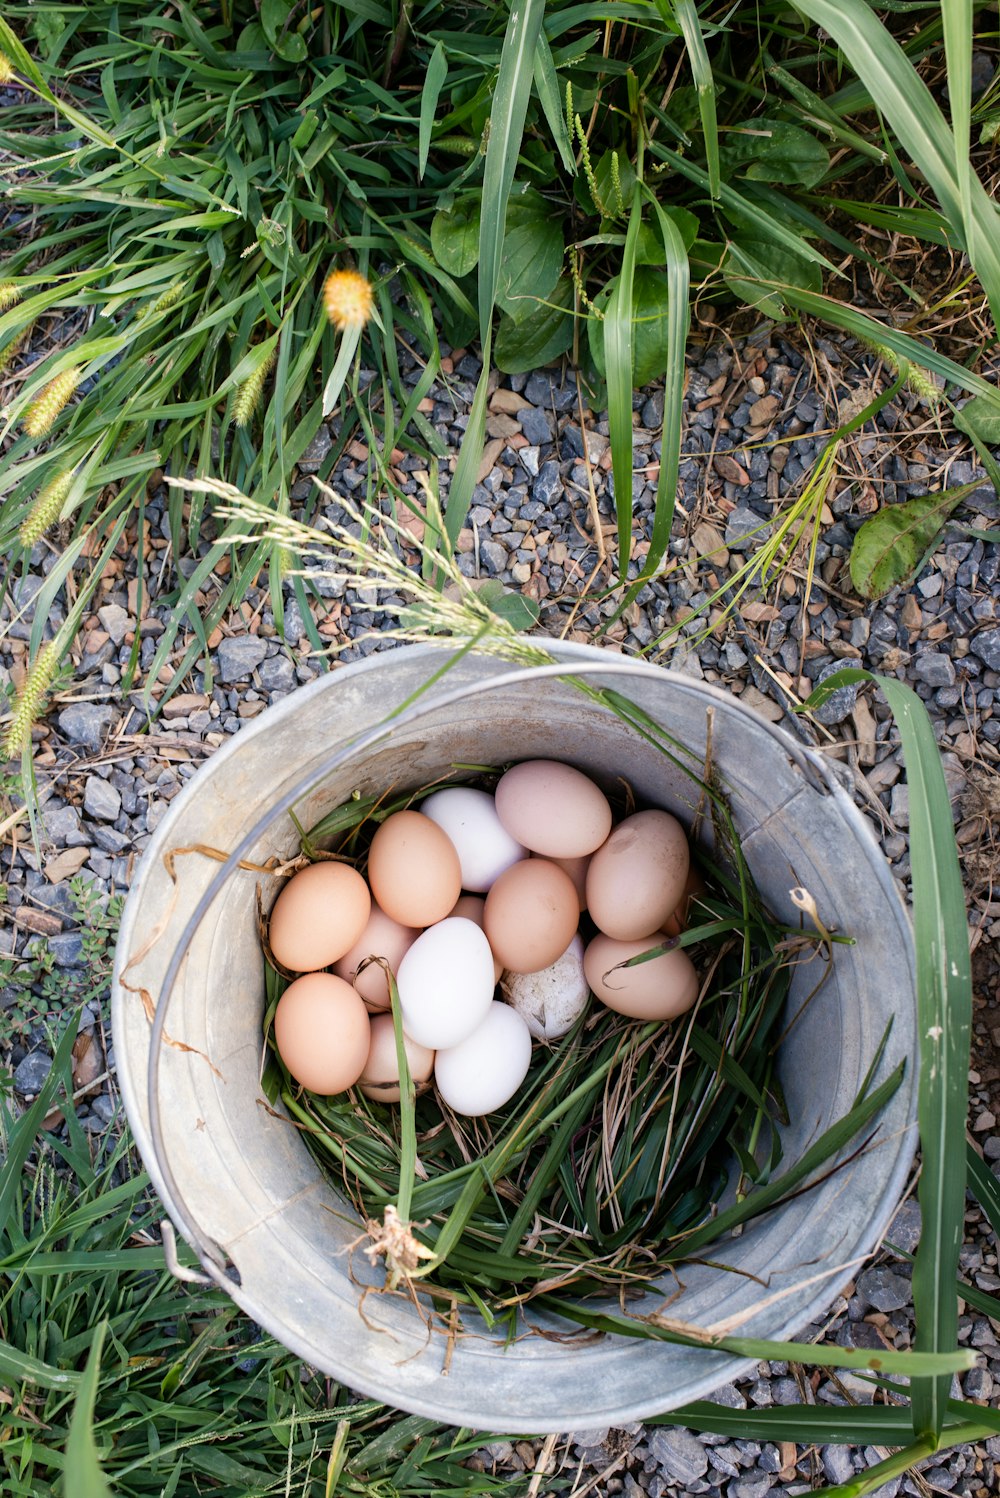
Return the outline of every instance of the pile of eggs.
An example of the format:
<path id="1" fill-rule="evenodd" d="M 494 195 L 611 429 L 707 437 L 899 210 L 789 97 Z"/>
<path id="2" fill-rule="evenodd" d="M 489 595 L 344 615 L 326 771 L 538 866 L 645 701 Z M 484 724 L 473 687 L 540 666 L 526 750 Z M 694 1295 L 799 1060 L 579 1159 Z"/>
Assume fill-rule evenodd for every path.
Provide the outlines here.
<path id="1" fill-rule="evenodd" d="M 399 1101 L 399 1079 L 389 987 L 383 960 L 396 979 L 408 1067 L 417 1085 L 434 1080 L 441 1099 L 459 1115 L 487 1115 L 510 1100 L 529 1071 L 532 1037 L 549 1041 L 569 1031 L 592 994 L 614 1011 L 641 1020 L 670 1020 L 693 1006 L 700 986 L 694 965 L 679 947 L 631 967 L 622 965 L 682 930 L 687 904 L 697 884 L 683 826 L 665 810 L 642 810 L 613 825 L 611 806 L 599 787 L 579 770 L 558 761 L 534 760 L 515 765 L 500 778 L 494 794 L 467 787 L 447 787 L 382 821 L 370 844 L 366 879 L 348 863 L 322 860 L 295 874 L 278 896 L 269 919 L 269 944 L 276 962 L 299 976 L 285 989 L 274 1014 L 274 1043 L 291 1076 L 305 1088 L 327 1097 L 356 1085 L 371 1099 Z M 585 943 L 579 927 L 585 911 L 596 930 Z M 506 1001 L 494 998 L 498 981 Z"/>

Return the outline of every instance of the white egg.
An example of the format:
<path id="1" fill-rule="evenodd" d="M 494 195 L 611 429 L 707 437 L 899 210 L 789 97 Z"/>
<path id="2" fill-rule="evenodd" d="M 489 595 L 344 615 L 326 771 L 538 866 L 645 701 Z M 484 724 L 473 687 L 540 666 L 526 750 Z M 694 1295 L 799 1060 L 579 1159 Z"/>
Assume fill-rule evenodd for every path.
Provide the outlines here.
<path id="1" fill-rule="evenodd" d="M 422 933 L 401 959 L 396 978 L 405 1031 L 416 1043 L 434 1050 L 458 1044 L 474 1031 L 488 1013 L 495 987 L 493 957 L 486 935 L 473 921 L 460 917 L 447 917 Z"/>
<path id="2" fill-rule="evenodd" d="M 580 935 L 575 935 L 566 951 L 549 967 L 530 973 L 507 972 L 502 979 L 502 987 L 510 1005 L 524 1019 L 531 1034 L 538 1039 L 555 1039 L 567 1033 L 587 1006 L 590 990 L 584 971 L 584 944 Z"/>
<path id="3" fill-rule="evenodd" d="M 520 1087 L 528 1071 L 531 1058 L 531 1038 L 527 1025 L 520 1015 L 504 1003 L 493 1001 L 483 1022 L 463 1042 L 438 1052 L 435 1065 L 435 1078 L 440 1097 L 458 1114 L 473 1117 L 488 1114 L 503 1106 Z"/>
<path id="4" fill-rule="evenodd" d="M 419 810 L 445 832 L 458 852 L 461 868 L 463 889 L 474 892 L 487 892 L 500 873 L 527 856 L 527 850 L 506 831 L 497 817 L 493 796 L 483 791 L 466 787 L 450 787 L 434 793 L 421 802 Z"/>

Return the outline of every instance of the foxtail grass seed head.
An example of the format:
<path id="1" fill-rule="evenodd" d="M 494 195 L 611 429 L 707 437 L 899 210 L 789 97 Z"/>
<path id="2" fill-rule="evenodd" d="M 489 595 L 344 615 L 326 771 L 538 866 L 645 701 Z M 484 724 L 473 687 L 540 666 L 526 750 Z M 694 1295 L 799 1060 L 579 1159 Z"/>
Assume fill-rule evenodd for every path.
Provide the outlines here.
<path id="1" fill-rule="evenodd" d="M 323 290 L 324 305 L 330 321 L 339 332 L 362 328 L 371 316 L 374 304 L 374 294 L 371 284 L 360 272 L 350 269 L 334 271 L 327 277 Z"/>
<path id="2" fill-rule="evenodd" d="M 28 436 L 35 438 L 43 436 L 48 432 L 76 389 L 82 374 L 82 367 L 76 366 L 62 372 L 49 382 L 28 408 L 24 422 L 24 429 Z"/>
<path id="3" fill-rule="evenodd" d="M 21 289 L 12 281 L 3 279 L 0 283 L 0 312 L 7 310 L 21 299 Z"/>
<path id="4" fill-rule="evenodd" d="M 22 689 L 17 699 L 11 721 L 4 739 L 3 757 L 6 761 L 19 759 L 30 740 L 31 730 L 39 715 L 59 665 L 60 655 L 57 640 L 52 640 L 42 647 L 29 671 Z"/>
<path id="5" fill-rule="evenodd" d="M 233 409 L 233 423 L 240 428 L 248 425 L 259 402 L 264 384 L 275 359 L 275 354 L 273 349 L 263 360 L 240 387 Z"/>
<path id="6" fill-rule="evenodd" d="M 74 474 L 72 468 L 59 474 L 42 488 L 34 504 L 23 520 L 19 530 L 19 541 L 27 551 L 38 541 L 58 518 L 73 482 Z"/>
<path id="7" fill-rule="evenodd" d="M 142 306 L 137 315 L 137 320 L 142 321 L 168 310 L 180 300 L 185 290 L 185 282 L 177 281 L 165 289 L 151 305 Z"/>
<path id="8" fill-rule="evenodd" d="M 0 86 L 5 86 L 15 81 L 16 75 L 10 58 L 4 53 L 0 51 Z"/>
<path id="9" fill-rule="evenodd" d="M 34 320 L 23 326 L 0 351 L 0 376 L 8 369 L 13 359 L 27 344 L 34 326 Z"/>

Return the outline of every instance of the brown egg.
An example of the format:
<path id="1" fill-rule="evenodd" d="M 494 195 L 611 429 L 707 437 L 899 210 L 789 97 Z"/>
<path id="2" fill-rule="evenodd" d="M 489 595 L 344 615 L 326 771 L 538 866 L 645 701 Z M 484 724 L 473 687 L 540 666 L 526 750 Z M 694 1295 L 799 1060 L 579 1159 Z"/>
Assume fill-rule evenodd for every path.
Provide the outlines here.
<path id="1" fill-rule="evenodd" d="M 696 866 L 692 863 L 682 896 L 676 908 L 663 927 L 665 934 L 672 937 L 678 936 L 688 927 L 691 907 L 696 898 L 705 894 L 707 889 L 704 879 Z M 702 924 L 701 919 L 697 924 Z"/>
<path id="2" fill-rule="evenodd" d="M 334 964 L 333 972 L 353 985 L 371 1011 L 381 1011 L 390 1008 L 390 997 L 387 977 L 383 968 L 377 963 L 370 963 L 359 975 L 356 970 L 369 957 L 385 958 L 394 976 L 400 960 L 419 935 L 419 930 L 401 925 L 388 916 L 373 901 L 369 919 L 361 935 L 348 952 Z"/>
<path id="3" fill-rule="evenodd" d="M 589 944 L 584 955 L 584 971 L 591 989 L 597 998 L 618 1013 L 644 1021 L 672 1019 L 691 1008 L 698 996 L 699 982 L 697 972 L 686 952 L 678 948 L 631 968 L 617 966 L 663 942 L 662 932 L 649 937 L 628 941 L 618 941 L 599 933 Z"/>
<path id="4" fill-rule="evenodd" d="M 580 913 L 584 912 L 587 908 L 586 901 L 586 877 L 592 855 L 583 855 L 575 858 L 554 858 L 550 860 L 569 875 L 577 891 Z"/>
<path id="5" fill-rule="evenodd" d="M 546 860 L 533 858 L 513 865 L 496 880 L 485 899 L 484 929 L 494 955 L 505 969 L 518 973 L 534 972 L 550 966 L 564 953 L 577 929 L 579 908 L 576 890 L 568 873 Z"/>
<path id="6" fill-rule="evenodd" d="M 368 1057 L 358 1082 L 359 1090 L 370 1099 L 385 1102 L 398 1102 L 400 1098 L 399 1076 L 392 1014 L 380 1014 L 371 1019 L 371 1037 Z M 429 1081 L 433 1071 L 435 1052 L 417 1043 L 404 1033 L 404 1048 L 411 1076 L 417 1085 Z"/>
<path id="7" fill-rule="evenodd" d="M 503 775 L 497 785 L 495 795 L 496 812 L 505 830 L 525 847 L 547 858 L 575 858 L 590 854 L 604 842 L 611 829 L 612 817 L 609 803 L 596 784 L 574 766 L 551 760 L 531 760 L 514 766 Z"/>
<path id="8" fill-rule="evenodd" d="M 314 972 L 295 980 L 285 991 L 278 1003 L 274 1018 L 274 1038 L 279 1054 L 294 1079 L 310 1091 L 327 1096 L 341 1092 L 354 1085 L 362 1073 L 369 1053 L 370 1027 L 368 1014 L 360 997 L 349 983 L 331 974 Z"/>
<path id="9" fill-rule="evenodd" d="M 665 811 L 649 810 L 633 814 L 618 825 L 591 860 L 586 879 L 587 908 L 601 932 L 618 940 L 640 939 L 663 928 L 682 898 L 691 861 L 685 829 L 675 817 Z"/>
<path id="10" fill-rule="evenodd" d="M 463 917 L 472 921 L 485 932 L 484 920 L 485 902 L 485 897 L 473 895 L 462 895 L 450 913 L 451 916 Z M 502 965 L 494 955 L 493 962 L 495 984 L 499 982 L 503 969 Z"/>
<path id="11" fill-rule="evenodd" d="M 408 809 L 389 816 L 375 832 L 369 851 L 368 876 L 372 894 L 383 912 L 403 926 L 426 928 L 447 916 L 461 892 L 461 872 L 458 854 L 446 833 L 426 816 Z"/>
<path id="12" fill-rule="evenodd" d="M 293 876 L 279 894 L 271 913 L 268 936 L 272 953 L 281 965 L 294 972 L 314 972 L 331 964 L 349 950 L 364 928 L 371 911 L 371 895 L 361 875 L 346 863 L 322 861 L 310 865 Z"/>

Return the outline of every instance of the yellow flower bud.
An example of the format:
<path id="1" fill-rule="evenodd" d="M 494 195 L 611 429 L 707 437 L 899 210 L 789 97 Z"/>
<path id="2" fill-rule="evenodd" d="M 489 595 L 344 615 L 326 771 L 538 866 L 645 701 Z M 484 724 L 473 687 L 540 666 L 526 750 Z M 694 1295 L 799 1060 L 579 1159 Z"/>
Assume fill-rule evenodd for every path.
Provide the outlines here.
<path id="1" fill-rule="evenodd" d="M 331 322 L 339 332 L 362 328 L 371 316 L 374 303 L 373 289 L 365 277 L 355 270 L 339 270 L 331 273 L 326 280 L 323 291 L 324 304 Z"/>

